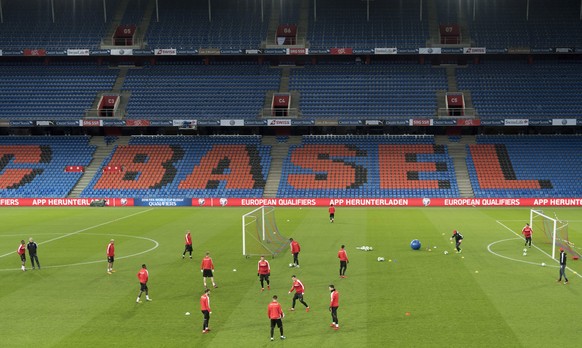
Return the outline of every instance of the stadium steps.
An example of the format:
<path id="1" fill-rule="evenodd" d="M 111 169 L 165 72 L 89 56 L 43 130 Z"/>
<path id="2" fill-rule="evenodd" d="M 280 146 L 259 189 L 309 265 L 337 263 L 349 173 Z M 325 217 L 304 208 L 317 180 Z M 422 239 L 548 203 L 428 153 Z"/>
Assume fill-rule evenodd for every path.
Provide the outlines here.
<path id="1" fill-rule="evenodd" d="M 308 48 L 309 44 L 307 41 L 307 35 L 309 23 L 310 10 L 309 1 L 307 0 L 300 0 L 300 12 L 298 21 L 297 26 L 297 43 L 304 43 L 304 47 Z"/>
<path id="2" fill-rule="evenodd" d="M 440 39 L 439 24 L 438 13 L 436 3 L 437 0 L 429 0 L 427 8 L 428 16 L 428 29 L 429 37 L 426 42 L 426 47 L 440 47 Z"/>
<path id="3" fill-rule="evenodd" d="M 89 144 L 97 147 L 93 155 L 93 157 L 90 164 L 86 167 L 82 177 L 73 188 L 70 193 L 68 197 L 74 198 L 78 198 L 83 190 L 84 190 L 94 177 L 101 166 L 104 160 L 111 152 L 113 148 L 107 144 L 103 136 L 95 136 L 91 138 Z M 118 140 L 116 143 L 120 142 Z"/>
<path id="4" fill-rule="evenodd" d="M 271 164 L 263 194 L 264 198 L 272 198 L 276 197 L 277 192 L 282 173 L 283 163 L 288 154 L 290 145 L 297 145 L 301 143 L 301 137 L 295 136 L 291 136 L 284 142 L 279 142 L 275 136 L 262 136 L 262 144 L 265 145 L 271 146 Z"/>
<path id="5" fill-rule="evenodd" d="M 449 155 L 453 161 L 460 196 L 464 198 L 474 198 L 474 192 L 471 184 L 468 170 L 466 162 L 467 155 L 466 146 L 468 144 L 476 144 L 475 136 L 465 136 L 464 134 L 458 142 L 451 142 L 447 136 L 435 136 L 435 144 L 440 145 L 446 145 L 448 150 Z"/>
<path id="6" fill-rule="evenodd" d="M 130 0 L 123 0 L 119 1 L 115 8 L 113 17 L 110 22 L 107 31 L 102 39 L 101 49 L 109 48 L 113 48 L 117 47 L 113 45 L 112 38 L 116 31 L 118 26 L 122 24 L 121 22 Z"/>
<path id="7" fill-rule="evenodd" d="M 156 0 L 149 0 L 144 12 L 144 15 L 142 19 L 137 28 L 136 39 L 138 42 L 142 42 L 142 48 L 145 48 L 147 45 L 146 39 L 145 37 L 151 22 L 155 10 Z"/>
<path id="8" fill-rule="evenodd" d="M 262 45 L 262 48 L 281 48 L 281 46 L 276 45 L 276 34 L 278 27 L 280 23 L 280 12 L 281 10 L 279 1 L 273 1 L 272 4 L 269 24 L 267 30 L 267 35 L 265 40 Z"/>

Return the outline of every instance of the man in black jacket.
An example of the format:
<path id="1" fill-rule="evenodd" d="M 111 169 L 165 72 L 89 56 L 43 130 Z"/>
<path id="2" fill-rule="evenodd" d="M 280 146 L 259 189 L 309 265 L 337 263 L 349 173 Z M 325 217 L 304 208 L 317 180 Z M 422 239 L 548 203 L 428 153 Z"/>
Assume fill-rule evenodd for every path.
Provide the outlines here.
<path id="1" fill-rule="evenodd" d="M 27 245 L 27 249 L 29 253 L 30 258 L 32 265 L 32 269 L 35 269 L 35 262 L 39 269 L 41 268 L 37 254 L 37 250 L 38 246 L 37 243 L 34 242 L 32 236 L 30 239 L 29 237 L 29 242 Z"/>

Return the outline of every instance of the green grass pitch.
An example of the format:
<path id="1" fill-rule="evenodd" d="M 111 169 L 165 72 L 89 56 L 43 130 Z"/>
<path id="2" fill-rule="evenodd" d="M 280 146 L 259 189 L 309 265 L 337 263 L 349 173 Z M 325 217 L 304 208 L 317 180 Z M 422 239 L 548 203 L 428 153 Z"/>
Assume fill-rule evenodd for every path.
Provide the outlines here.
<path id="1" fill-rule="evenodd" d="M 261 293 L 256 271 L 256 258 L 244 259 L 241 249 L 241 215 L 254 208 L 2 208 L 0 212 L 0 347 L 269 347 L 544 347 L 582 342 L 582 332 L 578 316 L 582 311 L 582 261 L 569 260 L 569 285 L 559 284 L 557 262 L 550 258 L 551 247 L 542 235 L 534 233 L 534 245 L 524 257 L 520 231 L 529 218 L 529 208 L 337 208 L 335 224 L 329 224 L 327 208 L 276 208 L 276 218 L 281 234 L 296 239 L 302 246 L 300 257 L 301 268 L 289 269 L 289 251 L 272 260 L 271 290 Z M 205 251 L 210 251 L 216 266 L 215 278 L 219 287 L 211 292 L 211 332 L 203 335 L 199 299 L 204 287 L 198 265 Z M 266 308 L 273 294 L 278 294 L 286 314 L 284 325 L 286 340 L 270 342 Z M 22 272 L 16 250 L 20 240 L 30 238 L 37 240 L 42 270 L 32 270 L 27 256 L 27 272 Z M 554 208 L 546 210 L 569 222 L 570 240 L 582 247 L 582 217 L 580 208 Z M 288 294 L 293 273 L 306 285 L 305 299 L 312 309 L 308 314 L 298 302 L 296 312 L 289 311 L 292 295 Z M 334 284 L 340 293 L 340 331 L 330 330 L 328 284 Z M 136 275 L 142 263 L 147 264 L 150 274 L 149 289 L 152 302 L 134 303 L 139 289 Z M 116 239 L 116 274 L 106 274 L 105 248 L 110 238 Z M 345 279 L 339 279 L 337 253 L 341 244 L 345 244 L 350 260 Z M 186 229 L 191 229 L 194 245 L 194 260 L 182 259 L 183 237 Z M 464 233 L 463 253 L 455 254 L 449 240 L 453 228 Z M 420 239 L 422 250 L 412 251 L 410 246 L 411 239 Z M 364 244 L 375 249 L 367 252 L 355 249 Z M 379 256 L 385 257 L 386 262 L 377 262 Z"/>

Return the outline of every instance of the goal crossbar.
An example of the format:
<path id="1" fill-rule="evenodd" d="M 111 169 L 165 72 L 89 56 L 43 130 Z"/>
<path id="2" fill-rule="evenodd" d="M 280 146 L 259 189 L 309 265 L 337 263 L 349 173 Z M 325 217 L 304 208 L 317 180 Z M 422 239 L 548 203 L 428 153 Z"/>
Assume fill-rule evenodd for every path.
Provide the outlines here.
<path id="1" fill-rule="evenodd" d="M 262 206 L 242 215 L 242 254 L 247 257 L 264 255 L 268 255 L 274 257 L 283 251 L 288 245 L 288 238 L 282 235 L 277 226 L 275 215 L 275 208 L 268 206 Z"/>

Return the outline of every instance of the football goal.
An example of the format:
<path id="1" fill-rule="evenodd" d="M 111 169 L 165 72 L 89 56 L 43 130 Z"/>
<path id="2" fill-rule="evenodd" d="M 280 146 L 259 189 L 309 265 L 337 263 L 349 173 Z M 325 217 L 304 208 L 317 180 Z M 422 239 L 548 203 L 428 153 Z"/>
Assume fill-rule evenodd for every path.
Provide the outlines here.
<path id="1" fill-rule="evenodd" d="M 283 251 L 289 244 L 288 238 L 280 234 L 276 221 L 275 214 L 275 207 L 263 206 L 241 216 L 242 218 L 242 254 L 247 257 L 264 255 L 274 257 Z"/>
<path id="2" fill-rule="evenodd" d="M 552 245 L 552 258 L 556 259 L 556 249 L 561 247 L 575 259 L 580 258 L 580 253 L 576 251 L 574 243 L 569 239 L 568 230 L 568 222 L 559 220 L 555 214 L 553 218 L 543 213 L 543 211 L 531 209 L 530 212 L 530 225 L 535 233 L 539 233 L 543 231 L 544 234 L 548 240 Z"/>

